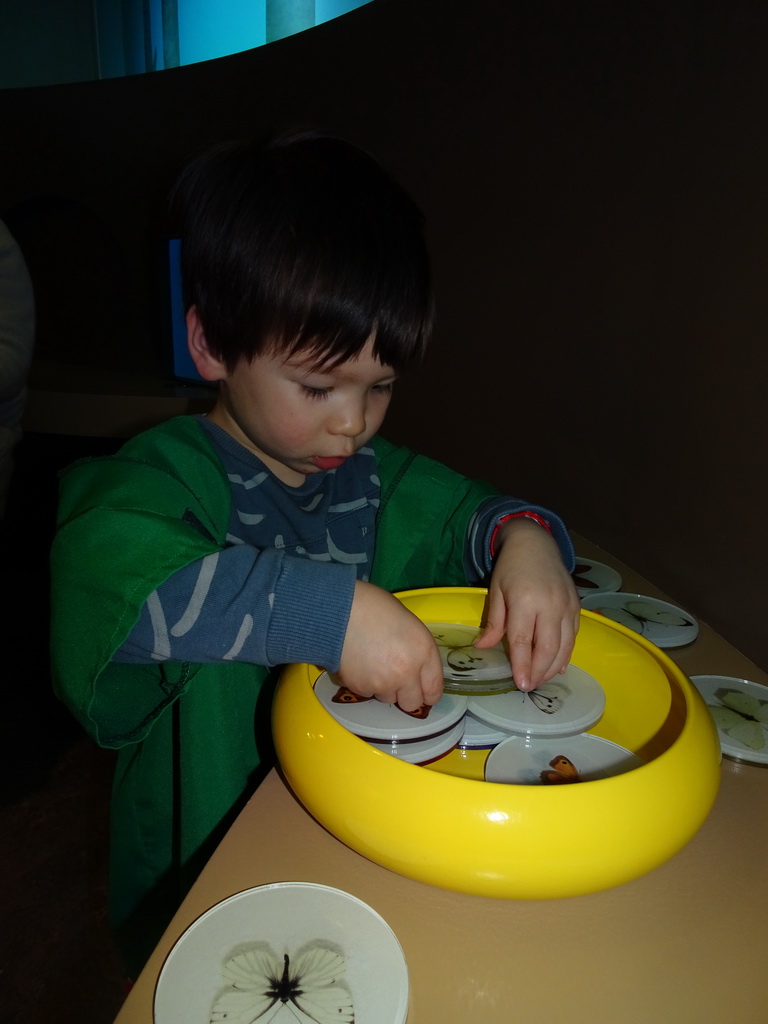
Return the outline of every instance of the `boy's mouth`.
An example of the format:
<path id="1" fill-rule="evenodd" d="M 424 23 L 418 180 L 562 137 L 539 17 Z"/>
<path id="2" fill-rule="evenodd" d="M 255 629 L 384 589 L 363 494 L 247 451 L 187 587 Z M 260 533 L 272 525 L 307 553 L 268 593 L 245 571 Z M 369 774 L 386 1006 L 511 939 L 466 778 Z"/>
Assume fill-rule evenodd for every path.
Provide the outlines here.
<path id="1" fill-rule="evenodd" d="M 347 456 L 337 457 L 328 457 L 316 456 L 311 459 L 311 461 L 319 470 L 328 471 L 340 467 L 346 460 Z"/>

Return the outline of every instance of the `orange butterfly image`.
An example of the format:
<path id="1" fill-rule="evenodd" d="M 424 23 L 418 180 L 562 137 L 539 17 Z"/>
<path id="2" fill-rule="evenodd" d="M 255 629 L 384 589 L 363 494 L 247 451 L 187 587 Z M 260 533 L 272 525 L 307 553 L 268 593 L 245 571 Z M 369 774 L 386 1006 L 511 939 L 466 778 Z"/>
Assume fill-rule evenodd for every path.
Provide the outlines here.
<path id="1" fill-rule="evenodd" d="M 350 704 L 366 702 L 375 699 L 372 697 L 367 697 L 356 694 L 352 691 L 342 685 L 337 691 L 332 698 L 332 703 Z M 397 709 L 416 719 L 423 720 L 427 718 L 431 709 L 430 705 L 423 705 L 414 711 L 405 711 L 396 704 Z"/>
<path id="2" fill-rule="evenodd" d="M 540 778 L 543 783 L 552 785 L 574 783 L 581 781 L 579 773 L 573 763 L 564 755 L 557 755 L 548 763 L 553 770 L 545 769 L 540 774 Z"/>

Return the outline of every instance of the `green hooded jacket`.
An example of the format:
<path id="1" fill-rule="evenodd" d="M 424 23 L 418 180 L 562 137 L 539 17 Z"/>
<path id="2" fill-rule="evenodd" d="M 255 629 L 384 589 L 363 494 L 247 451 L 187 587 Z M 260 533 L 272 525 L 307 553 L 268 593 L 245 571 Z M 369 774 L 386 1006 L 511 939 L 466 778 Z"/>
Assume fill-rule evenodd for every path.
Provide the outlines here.
<path id="1" fill-rule="evenodd" d="M 132 439 L 114 456 L 78 462 L 62 475 L 58 527 L 52 550 L 52 659 L 55 690 L 99 745 L 118 750 L 112 801 L 110 916 L 130 971 L 136 975 L 192 882 L 240 808 L 273 763 L 270 733 L 270 710 L 275 671 L 247 663 L 128 665 L 110 660 L 133 627 L 148 596 L 177 569 L 224 546 L 230 511 L 230 487 L 220 462 L 202 427 L 191 417 L 177 417 Z M 469 520 L 483 500 L 498 493 L 490 485 L 469 480 L 438 463 L 376 437 L 373 441 L 382 487 L 371 581 L 390 591 L 442 585 L 466 585 L 463 558 Z"/>

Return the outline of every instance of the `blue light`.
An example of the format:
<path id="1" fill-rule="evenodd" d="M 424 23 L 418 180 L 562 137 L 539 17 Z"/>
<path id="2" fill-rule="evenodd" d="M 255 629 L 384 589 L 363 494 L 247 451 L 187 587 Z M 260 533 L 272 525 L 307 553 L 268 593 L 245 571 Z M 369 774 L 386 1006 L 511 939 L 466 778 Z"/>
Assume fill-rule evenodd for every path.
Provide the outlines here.
<path id="1" fill-rule="evenodd" d="M 97 46 L 99 57 L 99 76 L 105 78 L 197 63 L 255 48 L 269 42 L 269 24 L 274 38 L 278 38 L 334 19 L 370 2 L 364 0 L 306 0 L 298 7 L 291 6 L 296 0 L 174 0 L 94 0 Z"/>
<path id="2" fill-rule="evenodd" d="M 232 54 L 262 45 L 266 42 L 266 0 L 216 0 L 215 4 L 208 0 L 178 0 L 179 63 L 185 65 Z"/>

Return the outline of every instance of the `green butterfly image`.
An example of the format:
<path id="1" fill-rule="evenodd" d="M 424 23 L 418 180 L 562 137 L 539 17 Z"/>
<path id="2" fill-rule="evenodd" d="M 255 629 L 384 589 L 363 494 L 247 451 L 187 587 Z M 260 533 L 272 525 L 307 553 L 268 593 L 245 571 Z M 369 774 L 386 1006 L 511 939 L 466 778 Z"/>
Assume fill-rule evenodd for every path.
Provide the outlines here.
<path id="1" fill-rule="evenodd" d="M 766 742 L 766 730 L 768 726 L 768 702 L 763 702 L 751 695 L 737 691 L 725 691 L 719 696 L 720 704 L 707 706 L 718 728 L 730 738 L 740 743 L 751 750 L 756 751 L 764 749 Z"/>

